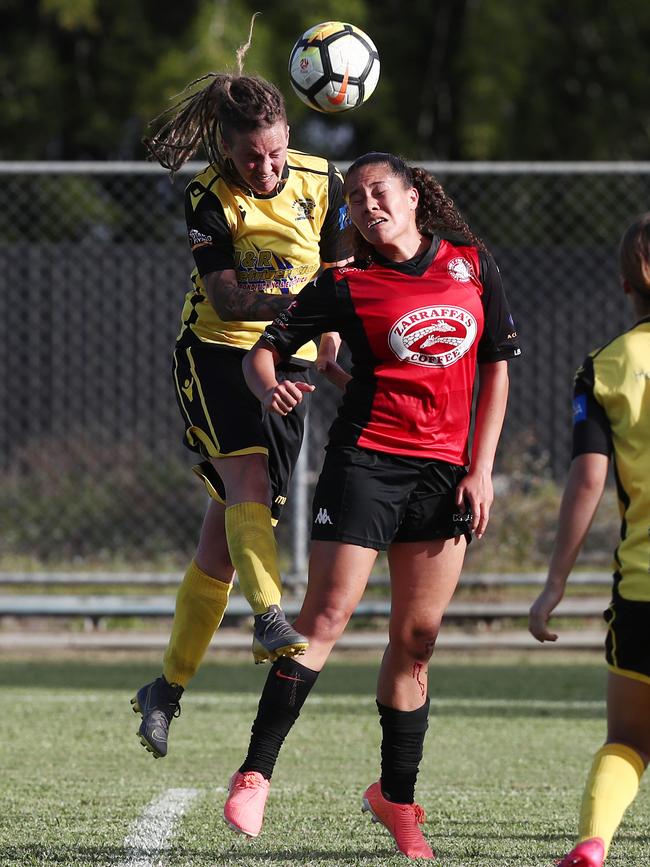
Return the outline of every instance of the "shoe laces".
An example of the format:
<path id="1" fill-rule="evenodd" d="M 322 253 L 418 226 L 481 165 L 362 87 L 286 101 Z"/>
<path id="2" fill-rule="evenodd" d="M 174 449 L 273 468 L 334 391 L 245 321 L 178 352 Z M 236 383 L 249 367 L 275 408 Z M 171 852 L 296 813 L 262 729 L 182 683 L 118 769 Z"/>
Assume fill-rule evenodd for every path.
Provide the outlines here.
<path id="1" fill-rule="evenodd" d="M 419 825 L 423 825 L 426 820 L 426 815 L 424 809 L 418 804 L 414 802 L 413 809 L 414 817 Z"/>
<path id="2" fill-rule="evenodd" d="M 249 771 L 243 773 L 235 785 L 239 788 L 258 788 L 262 785 L 259 779 L 259 772 Z"/>
<path id="3" fill-rule="evenodd" d="M 295 634 L 295 631 L 287 621 L 283 612 L 272 611 L 261 614 L 260 618 L 263 624 L 263 633 L 271 629 L 279 636 L 283 636 Z"/>

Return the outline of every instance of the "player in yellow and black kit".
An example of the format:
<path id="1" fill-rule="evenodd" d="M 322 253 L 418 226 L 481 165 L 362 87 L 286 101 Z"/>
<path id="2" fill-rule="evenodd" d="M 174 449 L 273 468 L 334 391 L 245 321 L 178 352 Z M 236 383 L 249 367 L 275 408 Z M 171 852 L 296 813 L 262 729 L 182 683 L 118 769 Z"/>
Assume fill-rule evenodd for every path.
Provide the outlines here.
<path id="1" fill-rule="evenodd" d="M 603 492 L 610 455 L 613 459 L 621 518 L 621 538 L 614 557 L 614 577 L 612 601 L 604 616 L 607 623 L 606 656 L 608 666 L 607 739 L 596 755 L 584 790 L 579 826 L 579 843 L 560 863 L 560 867 L 602 867 L 610 843 L 626 809 L 636 796 L 640 780 L 650 758 L 650 225 L 650 212 L 636 220 L 623 235 L 620 247 L 620 262 L 623 287 L 631 299 L 637 319 L 636 325 L 587 357 L 576 377 L 574 401 L 574 455 L 560 511 L 557 535 L 545 588 L 530 609 L 530 631 L 540 642 L 558 638 L 548 627 L 548 619 L 564 594 L 565 584 L 590 525 Z"/>
<path id="2" fill-rule="evenodd" d="M 157 757 L 166 755 L 170 720 L 178 713 L 181 693 L 197 669 L 226 609 L 234 571 L 255 615 L 253 650 L 257 662 L 304 652 L 308 642 L 286 620 L 280 606 L 281 580 L 277 570 L 273 527 L 286 500 L 289 481 L 302 443 L 304 412 L 283 418 L 275 414 L 262 415 L 260 403 L 247 388 L 241 369 L 242 358 L 274 318 L 291 304 L 298 291 L 323 267 L 348 260 L 343 234 L 348 219 L 339 172 L 324 159 L 287 149 L 289 130 L 283 98 L 275 86 L 256 76 L 237 75 L 210 74 L 205 86 L 180 104 L 178 112 L 147 145 L 158 160 L 173 173 L 203 144 L 210 165 L 190 182 L 186 191 L 186 213 L 189 239 L 195 262 L 174 357 L 174 376 L 178 400 L 185 424 L 185 443 L 204 458 L 194 469 L 203 479 L 211 496 L 195 556 L 179 588 L 171 636 L 164 658 L 162 676 L 139 689 L 131 704 L 143 719 L 138 733 L 143 745 Z M 327 373 L 335 363 L 339 335 L 325 335 L 317 354 L 313 342 L 289 359 L 282 372 L 291 389 L 308 391 L 312 363 Z"/>

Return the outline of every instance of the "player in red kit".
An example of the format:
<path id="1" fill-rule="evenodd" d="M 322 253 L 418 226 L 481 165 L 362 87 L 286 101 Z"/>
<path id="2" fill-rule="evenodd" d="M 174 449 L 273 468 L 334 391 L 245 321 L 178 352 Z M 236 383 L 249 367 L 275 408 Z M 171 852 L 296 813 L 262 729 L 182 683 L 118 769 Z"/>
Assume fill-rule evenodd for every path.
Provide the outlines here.
<path id="1" fill-rule="evenodd" d="M 306 341 L 331 329 L 339 332 L 351 351 L 351 376 L 332 363 L 329 376 L 344 388 L 343 401 L 329 433 L 326 459 L 314 494 L 308 590 L 296 626 L 310 643 L 300 662 L 286 658 L 275 662 L 263 691 L 246 760 L 232 778 L 224 813 L 230 826 L 251 837 L 260 833 L 272 770 L 284 739 L 362 595 L 379 550 L 387 550 L 391 582 L 390 638 L 379 671 L 377 703 L 382 730 L 381 777 L 364 792 L 362 805 L 391 832 L 400 851 L 411 859 L 434 857 L 420 829 L 425 816 L 413 797 L 428 722 L 427 670 L 444 612 L 456 587 L 470 534 L 484 535 L 493 498 L 491 472 L 506 407 L 508 387 L 507 360 L 520 353 L 497 266 L 433 177 L 390 154 L 371 153 L 360 158 L 350 167 L 343 187 L 355 232 L 355 265 L 332 269 L 307 286 L 265 332 L 243 362 L 246 382 L 268 412 L 287 415 L 313 386 L 276 378 L 275 365 Z M 479 381 L 473 445 L 469 455 L 472 396 L 478 367 Z"/>

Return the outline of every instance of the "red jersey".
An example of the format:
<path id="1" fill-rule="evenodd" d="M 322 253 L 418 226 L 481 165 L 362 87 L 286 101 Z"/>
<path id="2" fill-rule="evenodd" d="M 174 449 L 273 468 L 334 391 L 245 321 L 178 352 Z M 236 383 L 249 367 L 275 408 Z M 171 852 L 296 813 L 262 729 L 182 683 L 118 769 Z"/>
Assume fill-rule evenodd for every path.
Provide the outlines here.
<path id="1" fill-rule="evenodd" d="M 277 318 L 263 335 L 282 356 L 290 356 L 301 344 L 326 331 L 338 331 L 349 347 L 352 360 L 351 378 L 329 435 L 329 444 L 354 445 L 379 452 L 438 459 L 459 465 L 468 464 L 468 444 L 473 390 L 477 363 L 494 362 L 521 354 L 497 266 L 490 255 L 465 242 L 434 237 L 430 248 L 421 256 L 400 264 L 379 257 L 367 267 L 346 267 L 324 271 L 317 281 L 304 287 L 291 307 Z"/>

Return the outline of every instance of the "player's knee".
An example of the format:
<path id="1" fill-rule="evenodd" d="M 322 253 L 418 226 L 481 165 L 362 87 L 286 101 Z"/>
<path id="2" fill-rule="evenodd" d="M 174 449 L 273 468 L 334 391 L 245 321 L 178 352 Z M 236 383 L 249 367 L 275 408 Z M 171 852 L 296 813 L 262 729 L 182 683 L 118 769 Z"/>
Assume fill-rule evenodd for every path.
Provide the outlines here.
<path id="1" fill-rule="evenodd" d="M 439 632 L 440 626 L 440 620 L 435 620 L 425 623 L 420 623 L 404 626 L 397 635 L 391 634 L 391 645 L 399 650 L 414 661 L 425 662 L 429 660 L 432 655 Z"/>
<path id="2" fill-rule="evenodd" d="M 314 616 L 309 618 L 301 618 L 295 622 L 296 628 L 316 641 L 327 643 L 334 643 L 343 633 L 352 614 L 351 610 L 344 606 L 329 605 L 320 608 Z"/>

